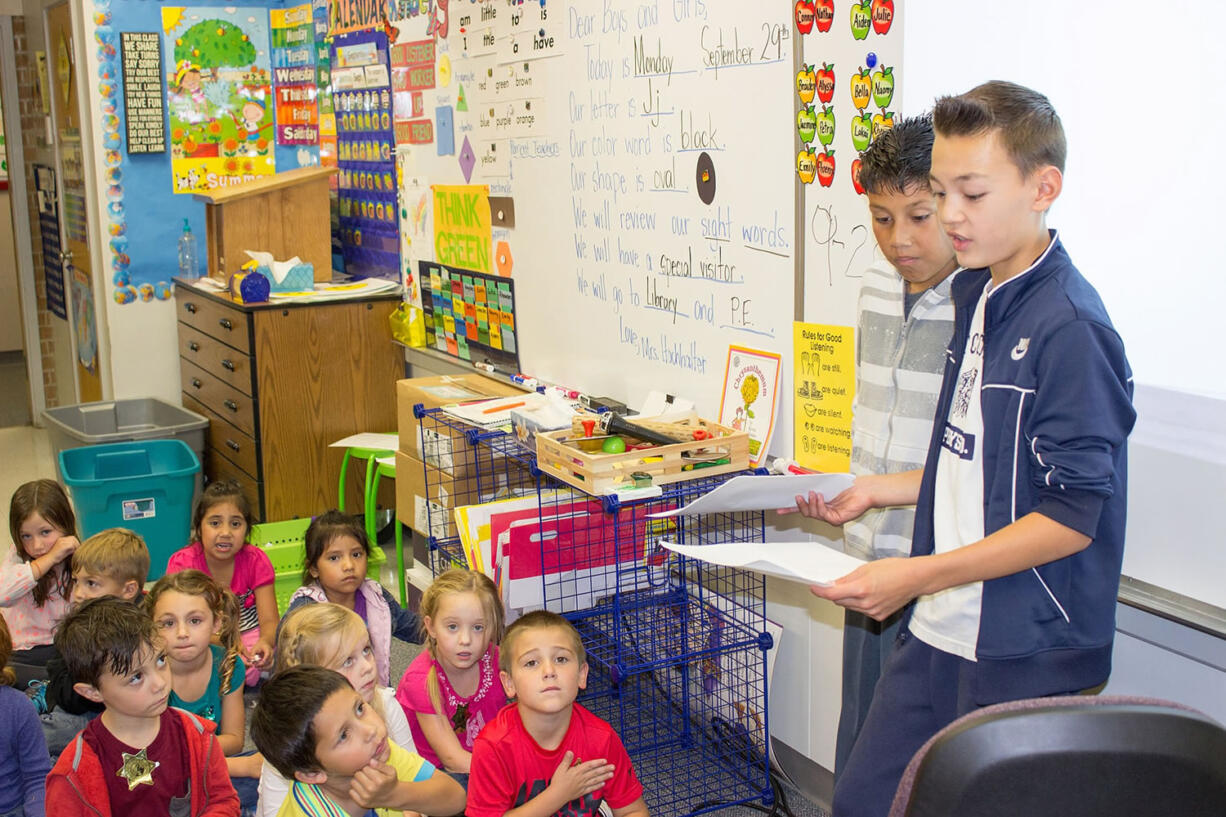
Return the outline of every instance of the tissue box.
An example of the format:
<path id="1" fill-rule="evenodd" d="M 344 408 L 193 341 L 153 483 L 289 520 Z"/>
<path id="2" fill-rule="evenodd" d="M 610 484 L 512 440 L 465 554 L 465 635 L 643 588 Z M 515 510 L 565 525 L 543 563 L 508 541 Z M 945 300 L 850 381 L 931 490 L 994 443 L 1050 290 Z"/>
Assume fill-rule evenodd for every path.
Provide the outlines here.
<path id="1" fill-rule="evenodd" d="M 311 291 L 314 285 L 313 270 L 313 264 L 302 262 L 291 267 L 282 282 L 278 283 L 273 276 L 268 266 L 262 265 L 257 266 L 256 271 L 268 279 L 272 292 L 290 292 Z"/>

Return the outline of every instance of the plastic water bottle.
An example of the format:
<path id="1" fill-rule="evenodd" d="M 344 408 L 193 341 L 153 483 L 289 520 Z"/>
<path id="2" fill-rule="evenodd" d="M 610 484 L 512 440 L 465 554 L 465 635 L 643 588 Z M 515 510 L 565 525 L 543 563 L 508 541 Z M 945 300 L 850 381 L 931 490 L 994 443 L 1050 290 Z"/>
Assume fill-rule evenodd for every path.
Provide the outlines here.
<path id="1" fill-rule="evenodd" d="M 195 280 L 199 278 L 197 249 L 195 237 L 191 230 L 188 219 L 184 218 L 183 232 L 178 241 L 178 254 L 179 276 L 186 280 Z"/>

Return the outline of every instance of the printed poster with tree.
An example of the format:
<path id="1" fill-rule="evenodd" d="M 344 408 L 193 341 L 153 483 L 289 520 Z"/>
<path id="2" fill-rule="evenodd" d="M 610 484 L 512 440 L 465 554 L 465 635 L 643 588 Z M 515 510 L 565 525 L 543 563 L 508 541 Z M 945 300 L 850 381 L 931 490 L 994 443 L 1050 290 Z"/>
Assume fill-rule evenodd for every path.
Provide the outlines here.
<path id="1" fill-rule="evenodd" d="M 271 83 L 267 10 L 257 8 L 168 6 L 162 9 L 172 169 L 172 185 L 175 193 L 199 193 L 274 174 L 274 109 Z"/>

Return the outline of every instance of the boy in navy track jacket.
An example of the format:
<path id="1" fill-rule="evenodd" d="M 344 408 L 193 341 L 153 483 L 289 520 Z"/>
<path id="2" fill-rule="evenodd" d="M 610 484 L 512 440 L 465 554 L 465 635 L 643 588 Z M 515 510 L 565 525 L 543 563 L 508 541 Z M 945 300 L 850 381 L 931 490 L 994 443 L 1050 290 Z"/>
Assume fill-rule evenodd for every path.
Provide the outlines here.
<path id="1" fill-rule="evenodd" d="M 1061 192 L 1066 148 L 1061 122 L 1045 96 L 1011 83 L 989 82 L 959 96 L 937 100 L 931 182 L 941 219 L 963 269 L 954 281 L 955 323 L 926 467 L 903 474 L 865 476 L 829 502 L 813 494 L 798 503 L 802 512 L 840 525 L 872 507 L 917 503 L 912 558 L 871 562 L 814 594 L 880 619 L 910 603 L 897 647 L 886 665 L 860 737 L 834 792 L 835 817 L 885 815 L 910 756 L 941 727 L 977 707 L 1027 697 L 1075 693 L 1105 682 L 1109 673 L 1124 536 L 1126 492 L 1126 441 L 1134 422 L 1131 372 L 1121 343 L 1096 292 L 1074 266 L 1044 215 Z"/>

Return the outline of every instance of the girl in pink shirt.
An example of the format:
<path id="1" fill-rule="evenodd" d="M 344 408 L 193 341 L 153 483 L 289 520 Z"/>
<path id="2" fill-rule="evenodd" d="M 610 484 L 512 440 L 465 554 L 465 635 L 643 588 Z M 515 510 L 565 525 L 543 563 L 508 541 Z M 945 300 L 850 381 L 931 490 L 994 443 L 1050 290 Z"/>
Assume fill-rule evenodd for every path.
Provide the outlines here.
<path id="1" fill-rule="evenodd" d="M 75 515 L 63 488 L 55 481 L 44 479 L 23 484 L 13 494 L 10 506 L 10 529 L 14 544 L 0 565 L 0 609 L 11 633 L 14 647 L 11 662 L 16 673 L 19 686 L 24 687 L 29 680 L 46 677 L 45 665 L 54 652 L 52 643 L 54 627 L 67 611 L 71 577 L 69 557 L 79 545 Z"/>
<path id="2" fill-rule="evenodd" d="M 252 510 L 237 482 L 226 480 L 211 483 L 204 491 L 193 515 L 192 530 L 196 541 L 171 556 L 167 566 L 167 574 L 187 569 L 200 570 L 213 578 L 220 586 L 229 588 L 239 600 L 242 656 L 246 665 L 246 685 L 256 685 L 262 669 L 271 670 L 276 630 L 279 618 L 274 586 L 275 574 L 268 556 L 263 550 L 246 542 L 253 519 Z"/>
<path id="3" fill-rule="evenodd" d="M 422 597 L 420 612 L 427 636 L 427 648 L 411 662 L 398 686 L 395 696 L 405 711 L 418 754 L 467 785 L 474 740 L 484 725 L 491 722 L 507 701 L 498 673 L 498 647 L 505 621 L 501 597 L 492 581 L 480 572 L 453 568 L 438 576 Z"/>

